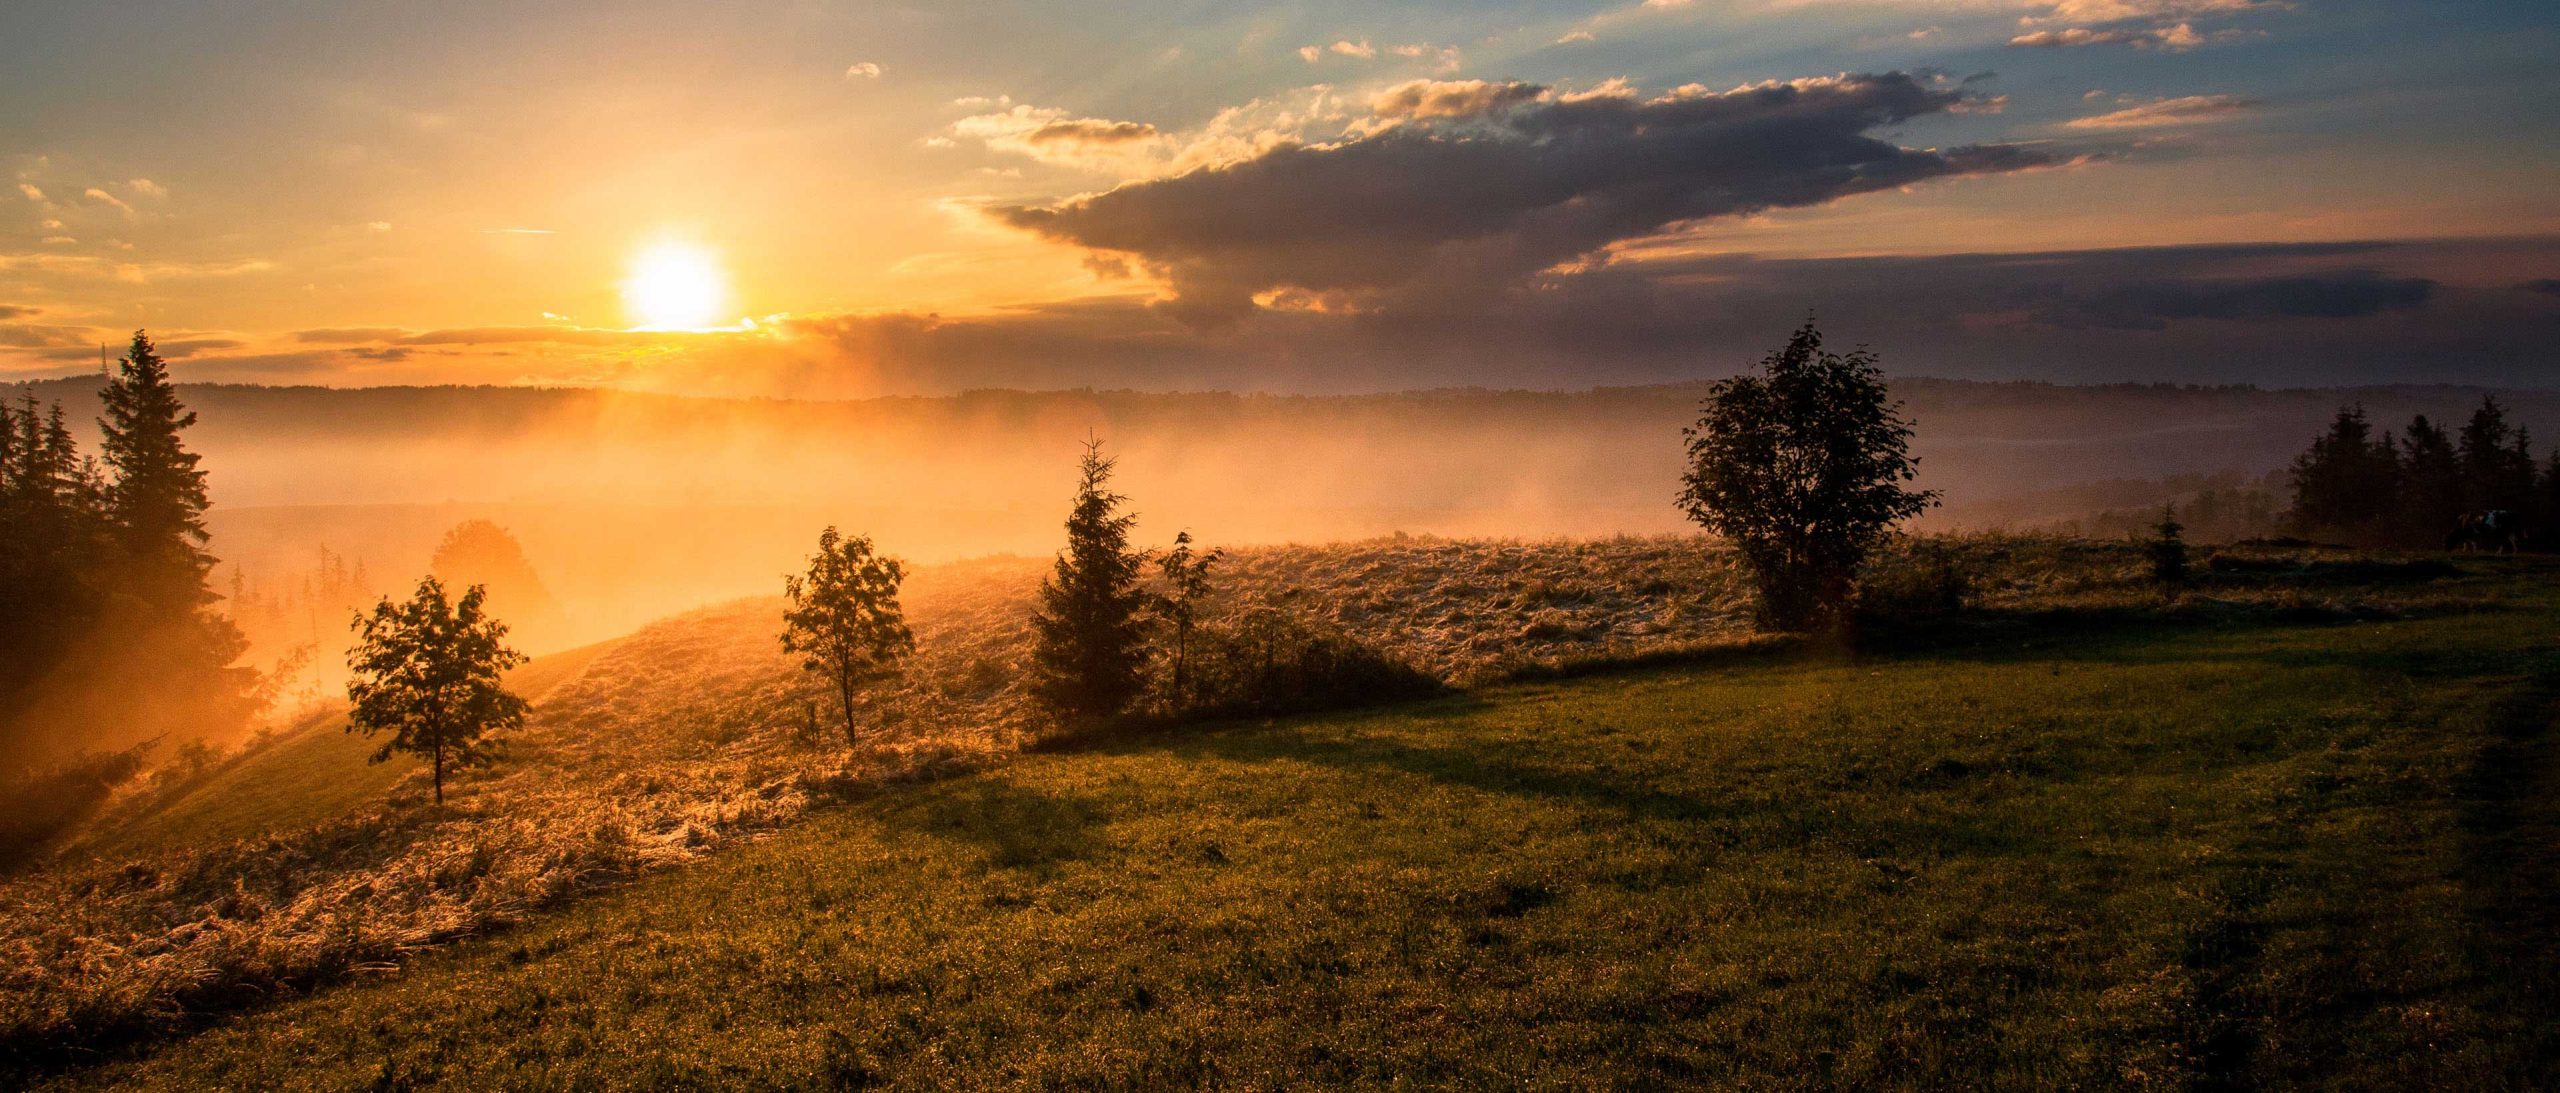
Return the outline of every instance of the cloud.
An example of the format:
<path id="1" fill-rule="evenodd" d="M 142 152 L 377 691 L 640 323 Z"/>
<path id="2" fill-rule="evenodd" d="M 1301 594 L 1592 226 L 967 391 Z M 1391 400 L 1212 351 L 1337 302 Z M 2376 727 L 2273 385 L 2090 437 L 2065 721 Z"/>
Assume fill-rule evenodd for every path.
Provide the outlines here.
<path id="1" fill-rule="evenodd" d="M 2186 22 L 2163 27 L 2123 27 L 2107 29 L 2075 28 L 2037 31 L 2014 36 L 2008 44 L 2013 47 L 2036 48 L 2071 48 L 2123 43 L 2138 48 L 2156 48 L 2172 51 L 2192 49 L 2206 40 Z"/>
<path id="2" fill-rule="evenodd" d="M 1565 34 L 1555 39 L 1555 44 L 1562 45 L 1595 42 L 1597 37 L 1589 31 L 1585 30 L 1577 30 Z"/>
<path id="3" fill-rule="evenodd" d="M 1338 40 L 1326 48 L 1331 52 L 1343 56 L 1361 59 L 1373 59 L 1378 51 L 1365 40 L 1354 42 L 1347 40 Z"/>
<path id="4" fill-rule="evenodd" d="M 23 318 L 39 314 L 41 309 L 33 306 L 0 304 L 0 320 Z"/>
<path id="5" fill-rule="evenodd" d="M 953 136 L 978 140 L 991 150 L 1023 155 L 1045 163 L 1089 169 L 1139 173 L 1168 150 L 1170 142 L 1150 123 L 1073 116 L 1061 110 L 1023 105 L 998 113 L 975 115 L 954 121 L 949 130 Z"/>
<path id="6" fill-rule="evenodd" d="M 2560 278 L 2540 278 L 2525 282 L 2517 287 L 2523 291 L 2555 296 L 2560 296 Z"/>
<path id="7" fill-rule="evenodd" d="M 44 192 L 34 184 L 22 181 L 18 183 L 17 187 L 19 191 L 28 201 L 44 205 L 48 200 Z"/>
<path id="8" fill-rule="evenodd" d="M 2074 119 L 2064 124 L 2068 129 L 2134 129 L 2169 127 L 2227 120 L 2253 107 L 2254 101 L 2226 95 L 2200 95 L 2154 101 L 2099 115 Z"/>
<path id="9" fill-rule="evenodd" d="M 129 220 L 139 219 L 139 213 L 131 205 L 100 188 L 91 187 L 84 190 L 83 196 L 116 209 Z"/>
<path id="10" fill-rule="evenodd" d="M 874 62 L 865 61 L 852 64 L 843 73 L 846 79 L 880 79 L 883 73 L 882 67 Z"/>
<path id="11" fill-rule="evenodd" d="M 1399 119 L 1453 119 L 1471 117 L 1533 101 L 1547 91 L 1541 86 L 1522 82 L 1456 81 L 1413 80 L 1391 88 L 1372 99 L 1372 111 L 1379 117 Z"/>
<path id="12" fill-rule="evenodd" d="M 163 186 L 147 178 L 134 178 L 127 183 L 128 188 L 139 195 L 155 199 L 166 199 L 170 192 Z"/>
<path id="13" fill-rule="evenodd" d="M 478 229 L 478 234 L 491 235 L 552 235 L 557 233 L 553 230 L 548 229 L 517 227 L 499 227 L 499 228 Z"/>
<path id="14" fill-rule="evenodd" d="M 2320 275 L 2138 281 L 2056 301 L 2032 312 L 2033 321 L 2066 329 L 2094 328 L 2144 330 L 2163 330 L 2176 320 L 2202 319 L 2232 321 L 2284 319 L 2349 319 L 2423 307 L 2439 288 L 2437 281 L 2421 277 L 2393 277 L 2365 268 Z"/>
<path id="15" fill-rule="evenodd" d="M 1065 243 L 1138 257 L 1175 289 L 1177 310 L 1201 321 L 1225 321 L 1252 310 L 1255 295 L 1286 287 L 1320 293 L 1409 289 L 1480 291 L 1680 222 L 1816 204 L 1942 177 L 2011 171 L 2053 163 L 2048 153 L 2011 145 L 1914 150 L 1868 135 L 1870 131 L 1951 109 L 1967 95 L 1893 72 L 1762 84 L 1716 93 L 1693 87 L 1646 100 L 1619 83 L 1572 95 L 1526 84 L 1425 83 L 1392 89 L 1379 101 L 1391 124 L 1328 144 L 1285 142 L 1241 160 L 1041 206 L 999 206 L 989 211 L 998 221 Z"/>

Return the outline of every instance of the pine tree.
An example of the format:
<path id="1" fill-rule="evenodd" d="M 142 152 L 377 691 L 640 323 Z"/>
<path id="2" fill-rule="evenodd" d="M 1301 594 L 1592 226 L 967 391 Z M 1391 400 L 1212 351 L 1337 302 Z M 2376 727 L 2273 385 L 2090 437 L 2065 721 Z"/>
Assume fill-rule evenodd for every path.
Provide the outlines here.
<path id="1" fill-rule="evenodd" d="M 1057 721 L 1068 724 L 1113 716 L 1125 710 L 1143 686 L 1145 593 L 1136 583 L 1146 558 L 1126 545 L 1136 517 L 1118 511 L 1126 499 L 1106 488 L 1117 461 L 1102 456 L 1100 439 L 1089 441 L 1081 463 L 1079 492 L 1066 524 L 1068 543 L 1039 592 L 1040 606 L 1033 619 L 1036 639 L 1031 696 Z"/>
<path id="2" fill-rule="evenodd" d="M 2486 396 L 2460 432 L 2458 455 L 2466 487 L 2466 507 L 2473 511 L 2503 510 L 2520 512 L 2528 506 L 2533 483 L 2533 463 L 2528 439 L 2506 423 L 2504 409 L 2493 396 Z"/>
<path id="3" fill-rule="evenodd" d="M 2433 547 L 2456 524 L 2465 509 L 2466 495 L 2462 465 L 2451 438 L 2422 414 L 2412 419 L 2405 432 L 2399 504 L 2400 545 L 2416 548 Z"/>
<path id="4" fill-rule="evenodd" d="M 2362 406 L 2340 408 L 2329 429 L 2294 462 L 2290 476 L 2294 502 L 2286 521 L 2297 534 L 2341 537 L 2367 543 L 2389 536 L 2388 519 L 2394 511 L 2397 472 L 2395 447 L 2376 441 Z"/>
<path id="5" fill-rule="evenodd" d="M 212 599 L 204 583 L 215 560 L 203 549 L 209 538 L 203 519 L 209 506 L 199 456 L 186 450 L 178 434 L 196 422 L 196 415 L 183 406 L 148 335 L 137 330 L 115 380 L 100 392 L 107 414 L 101 421 L 105 459 L 115 476 L 106 499 L 130 569 L 133 590 L 158 611 L 172 617 L 188 615 Z"/>
<path id="6" fill-rule="evenodd" d="M 2188 549 L 2183 537 L 2184 526 L 2179 522 L 2173 505 L 2163 505 L 2158 523 L 2154 525 L 2151 538 L 2145 543 L 2145 550 L 2151 562 L 2154 580 L 2166 584 L 2183 584 L 2187 579 L 2189 566 Z"/>

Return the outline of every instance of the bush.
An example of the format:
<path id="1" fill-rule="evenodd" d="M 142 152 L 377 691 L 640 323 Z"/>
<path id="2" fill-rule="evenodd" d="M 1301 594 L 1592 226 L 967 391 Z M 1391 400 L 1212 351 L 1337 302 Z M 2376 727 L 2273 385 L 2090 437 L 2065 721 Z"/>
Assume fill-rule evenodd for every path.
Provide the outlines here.
<path id="1" fill-rule="evenodd" d="M 35 858 L 47 844 L 90 813 L 117 787 L 143 770 L 143 754 L 154 745 L 148 742 L 126 750 L 106 753 L 83 753 L 57 766 L 28 772 L 0 781 L 0 800 L 9 803 L 0 812 L 0 869 L 14 868 Z"/>
<path id="2" fill-rule="evenodd" d="M 1977 596 L 1977 581 L 1956 550 L 1937 542 L 1914 542 L 1901 549 L 1874 556 L 1862 572 L 1858 591 L 1856 617 L 1863 626 L 1885 626 L 1943 618 L 1967 611 Z"/>
<path id="3" fill-rule="evenodd" d="M 1177 712 L 1201 715 L 1261 714 L 1366 704 L 1431 694 L 1442 688 L 1438 681 L 1398 659 L 1307 617 L 1267 607 L 1250 610 L 1232 619 L 1202 627 L 1198 633 L 1187 703 Z"/>

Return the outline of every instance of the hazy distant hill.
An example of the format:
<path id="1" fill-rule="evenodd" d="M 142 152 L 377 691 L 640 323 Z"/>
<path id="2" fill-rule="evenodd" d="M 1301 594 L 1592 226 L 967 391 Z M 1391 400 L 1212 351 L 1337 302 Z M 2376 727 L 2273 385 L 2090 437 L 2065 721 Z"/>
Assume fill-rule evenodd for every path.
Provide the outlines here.
<path id="1" fill-rule="evenodd" d="M 459 520 L 485 516 L 511 528 L 591 637 L 611 634 L 686 605 L 770 589 L 829 521 L 871 532 L 891 551 L 922 560 L 1052 549 L 1078 446 L 1090 434 L 1108 438 L 1150 543 L 1186 526 L 1211 543 L 1312 541 L 1400 532 L 1524 536 L 1673 531 L 1681 439 L 1704 384 L 1559 392 L 1460 390 L 1335 397 L 1202 393 L 976 391 L 950 397 L 823 402 L 688 398 L 593 389 L 190 386 L 184 392 L 203 420 L 190 435 L 212 471 L 218 553 L 260 575 L 301 567 L 323 543 L 386 579 L 421 573 L 436 537 Z M 2088 386 L 1902 379 L 1895 386 L 1918 425 L 1925 484 L 1947 492 L 1935 527 L 2033 524 L 2156 501 L 2169 475 L 2280 469 L 2341 404 L 2358 403 L 2393 427 L 2415 412 L 2459 418 L 2487 392 L 2453 387 L 2262 390 L 2248 387 Z M 2503 390 L 2498 396 L 2541 437 L 2560 437 L 2560 392 Z M 29 384 L 39 400 L 61 399 L 86 422 L 96 379 Z"/>

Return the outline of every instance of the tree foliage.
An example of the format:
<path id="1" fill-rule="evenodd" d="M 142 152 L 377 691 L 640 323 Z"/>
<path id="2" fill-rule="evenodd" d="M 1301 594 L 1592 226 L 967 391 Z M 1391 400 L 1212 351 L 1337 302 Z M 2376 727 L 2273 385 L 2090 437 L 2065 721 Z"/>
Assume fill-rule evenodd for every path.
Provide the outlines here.
<path id="1" fill-rule="evenodd" d="M 359 641 L 350 654 L 349 732 L 392 735 L 370 758 L 378 763 L 396 752 L 418 755 L 431 761 L 436 801 L 442 803 L 447 770 L 486 763 L 492 756 L 488 733 L 520 727 L 529 708 L 527 701 L 503 688 L 502 673 L 524 662 L 524 655 L 504 645 L 507 626 L 484 613 L 485 590 L 474 585 L 457 601 L 449 601 L 443 583 L 429 575 L 407 602 L 380 601 L 369 616 L 358 614 L 352 624 Z"/>
<path id="2" fill-rule="evenodd" d="M 1039 591 L 1039 607 L 1033 619 L 1036 640 L 1030 694 L 1057 721 L 1069 723 L 1112 716 L 1124 711 L 1144 686 L 1146 593 L 1137 583 L 1146 559 L 1144 553 L 1129 549 L 1128 539 L 1137 517 L 1119 511 L 1127 499 L 1107 488 L 1117 461 L 1103 456 L 1101 440 L 1089 441 L 1081 462 L 1079 488 L 1066 525 L 1068 542 Z"/>
<path id="3" fill-rule="evenodd" d="M 1917 467 L 1907 448 L 1913 432 L 1890 400 L 1874 355 L 1862 348 L 1843 356 L 1824 351 L 1820 334 L 1809 319 L 1784 348 L 1763 359 L 1758 373 L 1729 378 L 1711 387 L 1697 425 L 1685 431 L 1689 464 L 1679 502 L 1692 519 L 1735 543 L 1759 592 L 1762 622 L 1779 629 L 1800 629 L 1836 619 L 1849 602 L 1860 564 L 1897 524 L 1935 504 L 1936 492 L 1908 489 Z"/>
<path id="4" fill-rule="evenodd" d="M 1173 546 L 1157 563 L 1165 589 L 1156 599 L 1156 610 L 1169 628 L 1167 699 L 1175 710 L 1186 706 L 1190 692 L 1189 663 L 1193 637 L 1211 592 L 1211 568 L 1224 557 L 1221 549 L 1196 553 L 1188 530 L 1178 532 Z"/>
<path id="5" fill-rule="evenodd" d="M 102 450 L 115 478 L 107 494 L 108 508 L 144 598 L 157 610 L 172 616 L 188 613 L 212 599 L 204 583 L 215 559 L 203 549 L 210 538 L 203 520 L 209 507 L 205 472 L 198 467 L 200 456 L 187 450 L 178 435 L 197 421 L 197 415 L 184 407 L 148 334 L 137 330 L 113 382 L 103 389 Z"/>
<path id="6" fill-rule="evenodd" d="M 837 695 L 848 746 L 858 742 L 857 705 L 865 690 L 901 676 L 904 659 L 914 651 L 914 639 L 904 620 L 899 594 L 906 568 L 899 560 L 877 555 L 868 536 L 842 537 L 834 526 L 824 529 L 806 574 L 785 577 L 785 590 L 791 606 L 784 612 L 783 650 L 803 655 L 803 669 L 826 678 Z"/>
<path id="7" fill-rule="evenodd" d="M 2526 540 L 2547 547 L 2560 543 L 2560 513 L 2549 500 L 2555 478 L 2537 468 L 2528 432 L 2507 422 L 2505 410 L 2493 396 L 2485 399 L 2453 434 L 2420 414 L 2398 436 L 2374 428 L 2360 406 L 2341 407 L 2325 432 L 2294 460 L 2289 475 L 2293 498 L 2285 523 L 2296 534 L 2362 545 L 2424 549 L 2443 545 L 2465 515 L 2503 510 L 2524 526 Z"/>
<path id="8" fill-rule="evenodd" d="M 62 406 L 40 407 L 30 395 L 0 409 L 0 767 L 35 763 L 82 749 L 119 748 L 164 734 L 217 735 L 242 728 L 260 706 L 255 671 L 231 666 L 246 645 L 228 619 L 215 612 L 207 578 L 213 560 L 205 551 L 206 476 L 179 436 L 196 418 L 183 406 L 147 334 L 137 331 L 119 374 L 102 389 L 105 463 L 79 452 Z"/>

